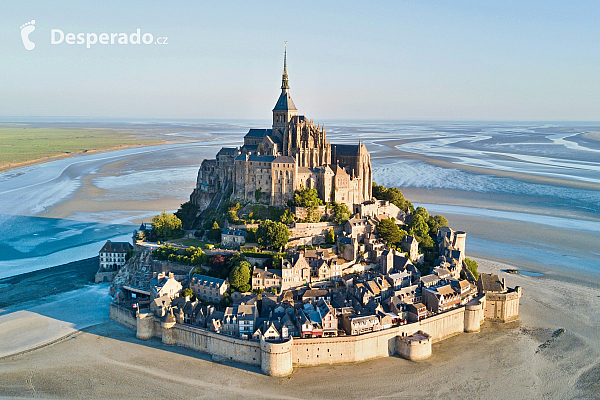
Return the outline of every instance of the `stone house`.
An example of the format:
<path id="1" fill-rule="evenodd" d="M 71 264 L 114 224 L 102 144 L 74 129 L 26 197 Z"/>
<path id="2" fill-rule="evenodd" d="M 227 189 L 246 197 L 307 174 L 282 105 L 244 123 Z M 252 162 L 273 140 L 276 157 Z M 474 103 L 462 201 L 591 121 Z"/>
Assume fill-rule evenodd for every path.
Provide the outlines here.
<path id="1" fill-rule="evenodd" d="M 370 332 L 381 330 L 380 320 L 377 315 L 366 315 L 346 314 L 342 314 L 342 326 L 347 335 L 357 335 L 364 334 Z"/>
<path id="2" fill-rule="evenodd" d="M 111 242 L 109 239 L 103 246 L 99 252 L 99 268 L 94 279 L 96 283 L 112 281 L 121 267 L 125 265 L 127 256 L 127 253 L 133 249 L 132 245 L 127 242 Z"/>
<path id="3" fill-rule="evenodd" d="M 314 266 L 311 266 L 311 282 L 318 282 L 336 280 L 340 280 L 342 275 L 342 268 L 340 263 L 339 265 L 337 258 L 333 258 L 328 260 L 320 259 L 314 262 Z"/>
<path id="4" fill-rule="evenodd" d="M 479 293 L 483 294 L 488 293 L 503 293 L 507 291 L 506 283 L 504 278 L 499 278 L 497 274 L 492 274 L 480 273 L 477 282 L 477 286 Z"/>
<path id="5" fill-rule="evenodd" d="M 321 300 L 318 305 L 317 308 L 320 314 L 321 319 L 321 323 L 323 330 L 323 336 L 328 337 L 332 337 L 337 336 L 338 324 L 338 320 L 335 311 L 329 302 Z"/>
<path id="6" fill-rule="evenodd" d="M 288 259 L 282 259 L 282 277 L 281 290 L 283 291 L 300 287 L 310 283 L 310 274 L 311 270 L 309 265 L 302 252 L 296 252 Z"/>
<path id="7" fill-rule="evenodd" d="M 221 244 L 227 246 L 234 246 L 239 247 L 245 244 L 246 240 L 246 231 L 241 229 L 233 228 L 224 228 L 221 233 Z"/>
<path id="8" fill-rule="evenodd" d="M 263 321 L 252 335 L 252 339 L 257 340 L 262 339 L 266 341 L 276 341 L 274 342 L 285 340 L 289 338 L 289 333 L 286 325 L 279 321 L 274 321 L 270 320 L 268 321 Z"/>
<path id="9" fill-rule="evenodd" d="M 243 303 L 232 307 L 228 307 L 225 309 L 221 324 L 221 332 L 228 335 L 238 337 L 251 337 L 255 330 L 254 327 L 258 314 L 256 304 L 248 305 Z"/>
<path id="10" fill-rule="evenodd" d="M 409 258 L 405 257 L 400 253 L 395 250 L 391 249 L 385 249 L 382 253 L 379 259 L 381 271 L 382 275 L 387 275 L 394 272 L 402 272 L 408 270 L 415 273 L 415 275 L 419 274 L 418 270 L 414 266 Z"/>
<path id="11" fill-rule="evenodd" d="M 357 239 L 349 236 L 339 236 L 337 239 L 337 245 L 339 254 L 343 259 L 347 261 L 351 261 L 355 260 L 358 255 L 359 248 L 359 244 Z"/>
<path id="12" fill-rule="evenodd" d="M 374 217 L 382 215 L 386 218 L 393 218 L 402 222 L 404 221 L 406 214 L 395 205 L 386 200 L 377 200 L 375 197 L 370 200 L 359 204 L 355 204 L 353 212 L 361 217 Z"/>
<path id="13" fill-rule="evenodd" d="M 439 284 L 441 280 L 440 280 L 439 276 L 438 276 L 434 274 L 431 274 L 423 276 L 420 279 L 421 285 L 425 288 L 435 286 Z"/>
<path id="14" fill-rule="evenodd" d="M 161 272 L 162 273 L 154 273 L 154 275 L 150 282 L 150 289 L 152 300 L 160 297 L 167 296 L 173 298 L 178 295 L 182 291 L 182 287 L 181 283 L 176 280 L 173 273 L 166 274 Z"/>
<path id="15" fill-rule="evenodd" d="M 419 289 L 418 285 L 415 284 L 410 286 L 404 287 L 400 289 L 394 290 L 394 296 L 398 297 L 403 303 L 409 304 L 418 303 L 422 302 L 422 293 Z"/>
<path id="16" fill-rule="evenodd" d="M 397 290 L 407 286 L 411 286 L 412 274 L 405 271 L 404 272 L 394 273 L 387 275 L 386 278 L 393 290 Z"/>
<path id="17" fill-rule="evenodd" d="M 202 275 L 194 274 L 190 282 L 190 288 L 198 299 L 200 299 L 211 302 L 216 303 L 220 302 L 229 288 L 229 283 L 227 279 L 221 279 Z"/>
<path id="18" fill-rule="evenodd" d="M 409 258 L 414 262 L 418 262 L 416 261 L 417 259 L 419 254 L 418 249 L 418 245 L 419 243 L 415 237 L 411 235 L 407 235 L 402 239 L 401 244 L 402 250 L 409 253 Z"/>
<path id="19" fill-rule="evenodd" d="M 413 304 L 409 304 L 406 306 L 407 314 L 409 322 L 417 322 L 427 317 L 427 307 L 422 303 L 415 303 Z"/>
<path id="20" fill-rule="evenodd" d="M 425 288 L 422 289 L 423 300 L 428 310 L 434 313 L 446 311 L 460 305 L 461 303 L 461 297 L 459 293 L 455 292 L 450 284 L 444 286 Z"/>
<path id="21" fill-rule="evenodd" d="M 355 238 L 360 242 L 364 239 L 365 235 L 375 232 L 376 223 L 372 219 L 368 218 L 354 218 L 347 221 L 344 227 L 344 230 L 350 237 Z"/>
<path id="22" fill-rule="evenodd" d="M 270 270 L 266 267 L 262 269 L 256 267 L 253 269 L 251 282 L 252 284 L 252 289 L 257 290 L 267 290 L 276 289 L 278 292 L 281 291 L 282 283 L 281 270 Z"/>
<path id="23" fill-rule="evenodd" d="M 477 293 L 477 288 L 466 280 L 462 280 L 458 281 L 451 281 L 452 286 L 457 293 L 461 296 L 461 306 L 466 304 L 473 299 Z"/>
<path id="24" fill-rule="evenodd" d="M 311 303 L 305 303 L 298 316 L 298 325 L 301 338 L 320 337 L 332 337 L 337 336 L 338 322 L 335 311 L 328 301 L 320 300 L 316 306 Z"/>

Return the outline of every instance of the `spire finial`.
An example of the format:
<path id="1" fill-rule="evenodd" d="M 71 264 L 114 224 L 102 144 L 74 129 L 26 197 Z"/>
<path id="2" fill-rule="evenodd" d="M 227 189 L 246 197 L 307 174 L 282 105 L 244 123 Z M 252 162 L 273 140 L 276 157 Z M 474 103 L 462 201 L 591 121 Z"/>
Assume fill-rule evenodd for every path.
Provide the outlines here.
<path id="1" fill-rule="evenodd" d="M 288 79 L 287 68 L 287 41 L 285 41 L 284 44 L 284 68 L 282 78 L 282 85 L 280 89 L 285 90 L 289 89 Z"/>

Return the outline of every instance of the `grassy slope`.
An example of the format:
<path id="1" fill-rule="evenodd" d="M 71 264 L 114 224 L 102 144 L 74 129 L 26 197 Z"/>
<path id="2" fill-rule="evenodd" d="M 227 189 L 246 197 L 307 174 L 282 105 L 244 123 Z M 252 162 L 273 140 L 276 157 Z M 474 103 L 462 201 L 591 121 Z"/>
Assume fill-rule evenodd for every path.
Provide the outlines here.
<path id="1" fill-rule="evenodd" d="M 80 153 L 97 150 L 104 150 L 133 145 L 149 145 L 159 143 L 156 141 L 139 139 L 130 134 L 111 130 L 93 129 L 59 128 L 0 127 L 0 168 L 5 168 L 24 163 L 28 163 L 51 157 L 63 156 L 75 153 Z"/>

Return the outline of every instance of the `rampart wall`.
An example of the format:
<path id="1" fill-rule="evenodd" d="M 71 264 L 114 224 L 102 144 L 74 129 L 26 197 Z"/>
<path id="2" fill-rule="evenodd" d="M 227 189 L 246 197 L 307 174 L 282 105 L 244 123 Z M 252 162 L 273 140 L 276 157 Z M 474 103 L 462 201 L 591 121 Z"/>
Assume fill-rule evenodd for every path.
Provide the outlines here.
<path id="1" fill-rule="evenodd" d="M 136 319 L 132 312 L 126 308 L 125 308 L 113 303 L 109 304 L 109 318 L 126 326 L 131 329 L 137 330 L 137 324 Z"/>
<path id="2" fill-rule="evenodd" d="M 176 345 L 211 354 L 215 361 L 233 361 L 259 366 L 266 375 L 281 376 L 291 373 L 293 365 L 302 366 L 356 362 L 398 354 L 412 360 L 421 360 L 431 355 L 431 344 L 458 333 L 478 331 L 484 316 L 484 307 L 489 307 L 489 294 L 475 299 L 467 305 L 430 317 L 418 322 L 357 336 L 343 336 L 331 338 L 292 339 L 283 343 L 275 343 L 250 341 L 219 334 L 196 327 L 160 321 L 152 313 L 137 313 L 137 322 L 130 311 L 113 304 L 110 307 L 110 317 L 115 320 L 137 331 L 136 336 L 141 339 L 160 337 L 164 343 Z M 517 301 L 517 310 L 520 290 L 513 295 L 498 297 L 495 311 L 498 306 L 513 318 L 514 306 L 512 302 Z"/>
<path id="3" fill-rule="evenodd" d="M 521 289 L 518 285 L 515 289 L 505 293 L 485 293 L 486 301 L 486 305 L 484 311 L 484 318 L 492 321 L 507 322 L 518 319 L 519 315 L 519 300 L 521 296 Z"/>

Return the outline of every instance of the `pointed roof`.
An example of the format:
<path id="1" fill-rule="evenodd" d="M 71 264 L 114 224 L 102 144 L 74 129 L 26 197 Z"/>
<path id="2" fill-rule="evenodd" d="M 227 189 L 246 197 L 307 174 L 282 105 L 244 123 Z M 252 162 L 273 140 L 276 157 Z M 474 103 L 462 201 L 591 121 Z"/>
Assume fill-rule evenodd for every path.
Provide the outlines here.
<path id="1" fill-rule="evenodd" d="M 287 68 L 287 52 L 285 48 L 284 53 L 284 68 L 282 76 L 282 85 L 281 87 L 282 91 L 280 96 L 273 110 L 274 111 L 283 111 L 292 110 L 297 111 L 294 103 L 288 91 L 289 90 L 289 86 Z"/>
<path id="2" fill-rule="evenodd" d="M 288 91 L 288 89 L 282 89 L 282 92 L 273 110 L 274 111 L 279 111 L 292 110 L 297 111 L 297 110 L 293 101 Z"/>
<path id="3" fill-rule="evenodd" d="M 287 40 L 284 45 L 284 70 L 282 76 L 282 85 L 280 89 L 285 90 L 289 89 L 288 77 L 287 70 Z"/>

